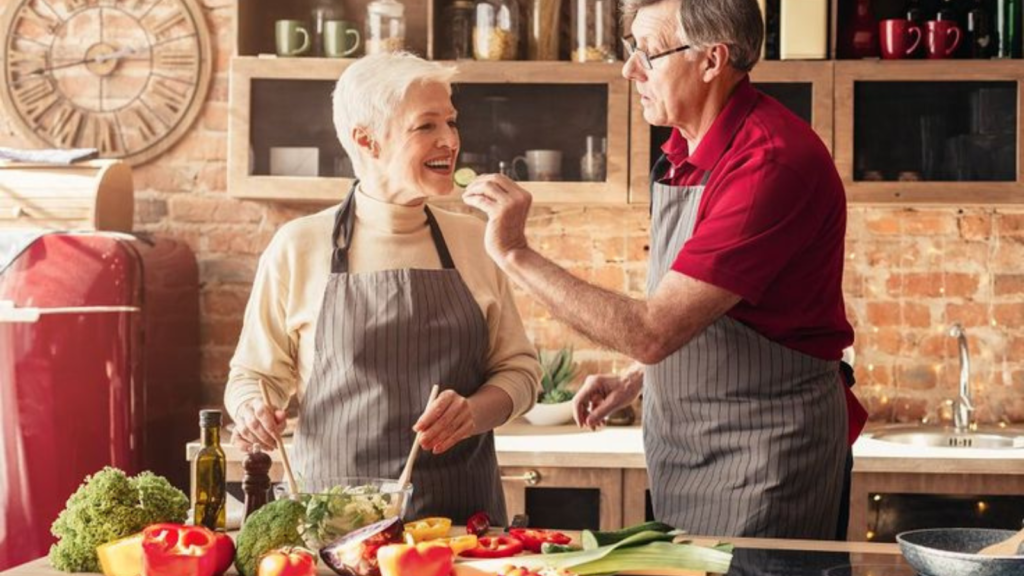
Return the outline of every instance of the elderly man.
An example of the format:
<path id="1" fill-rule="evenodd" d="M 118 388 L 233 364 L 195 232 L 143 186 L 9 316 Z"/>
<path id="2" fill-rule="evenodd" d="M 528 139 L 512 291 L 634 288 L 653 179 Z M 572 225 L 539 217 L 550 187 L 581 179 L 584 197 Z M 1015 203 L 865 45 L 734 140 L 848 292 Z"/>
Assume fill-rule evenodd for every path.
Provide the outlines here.
<path id="1" fill-rule="evenodd" d="M 606 415 L 644 393 L 644 438 L 655 517 L 696 534 L 829 539 L 837 536 L 848 450 L 848 393 L 840 375 L 841 351 L 854 340 L 841 293 L 846 212 L 844 189 L 827 150 L 806 123 L 752 87 L 748 75 L 758 59 L 763 35 L 761 15 L 755 0 L 625 0 L 625 13 L 633 15 L 623 75 L 636 84 L 647 123 L 674 128 L 652 175 L 652 219 L 648 298 L 636 299 L 582 282 L 531 248 L 523 234 L 531 196 L 514 182 L 498 175 L 479 178 L 468 188 L 464 200 L 490 217 L 485 239 L 488 253 L 519 286 L 546 305 L 556 316 L 597 343 L 628 355 L 642 364 L 621 375 L 591 376 L 577 397 L 577 422 L 593 429 Z"/>

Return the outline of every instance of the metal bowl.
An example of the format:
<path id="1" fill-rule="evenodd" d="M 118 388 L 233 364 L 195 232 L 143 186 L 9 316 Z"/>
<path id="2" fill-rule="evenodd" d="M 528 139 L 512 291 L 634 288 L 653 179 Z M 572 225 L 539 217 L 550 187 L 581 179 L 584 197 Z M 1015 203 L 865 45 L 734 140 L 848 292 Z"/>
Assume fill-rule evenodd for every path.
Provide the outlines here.
<path id="1" fill-rule="evenodd" d="M 1024 572 L 1024 555 L 990 557 L 977 555 L 978 551 L 988 546 L 1005 540 L 1014 535 L 1015 531 L 1007 530 L 963 528 L 931 529 L 917 530 L 900 533 L 896 537 L 903 555 L 909 564 L 924 576 L 1021 576 Z"/>

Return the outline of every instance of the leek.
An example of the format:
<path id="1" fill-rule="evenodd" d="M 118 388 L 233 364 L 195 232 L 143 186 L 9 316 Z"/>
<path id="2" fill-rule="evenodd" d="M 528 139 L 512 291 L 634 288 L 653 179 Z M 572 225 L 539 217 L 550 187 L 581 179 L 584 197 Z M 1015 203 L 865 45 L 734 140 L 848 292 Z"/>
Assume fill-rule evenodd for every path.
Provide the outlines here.
<path id="1" fill-rule="evenodd" d="M 647 531 L 636 534 L 617 543 L 593 549 L 547 556 L 539 555 L 474 561 L 465 563 L 468 567 L 494 573 L 511 564 L 534 570 L 545 568 L 555 568 L 568 569 L 582 576 L 593 576 L 613 573 L 625 570 L 654 569 L 680 569 L 718 573 L 728 572 L 732 557 L 731 545 L 717 546 L 712 548 L 687 544 L 674 544 L 663 541 L 665 533 Z"/>

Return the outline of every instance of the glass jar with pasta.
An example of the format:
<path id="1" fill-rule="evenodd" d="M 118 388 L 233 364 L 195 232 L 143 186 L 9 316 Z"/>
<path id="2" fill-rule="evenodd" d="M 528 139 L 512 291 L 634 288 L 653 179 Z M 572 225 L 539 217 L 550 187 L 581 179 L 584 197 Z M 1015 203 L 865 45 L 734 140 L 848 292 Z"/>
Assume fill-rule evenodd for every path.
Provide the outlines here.
<path id="1" fill-rule="evenodd" d="M 571 60 L 577 62 L 611 62 L 616 60 L 615 49 L 616 45 L 614 11 L 614 0 L 571 0 L 571 27 L 572 31 Z"/>
<path id="2" fill-rule="evenodd" d="M 516 0 L 482 0 L 476 4 L 476 16 L 473 34 L 473 44 L 474 58 L 478 60 L 515 60 L 518 54 L 520 25 L 519 18 L 519 6 Z"/>
<path id="3" fill-rule="evenodd" d="M 367 5 L 367 12 L 365 42 L 365 51 L 367 55 L 386 52 L 395 52 L 404 50 L 406 28 L 404 4 L 396 0 L 374 0 Z"/>

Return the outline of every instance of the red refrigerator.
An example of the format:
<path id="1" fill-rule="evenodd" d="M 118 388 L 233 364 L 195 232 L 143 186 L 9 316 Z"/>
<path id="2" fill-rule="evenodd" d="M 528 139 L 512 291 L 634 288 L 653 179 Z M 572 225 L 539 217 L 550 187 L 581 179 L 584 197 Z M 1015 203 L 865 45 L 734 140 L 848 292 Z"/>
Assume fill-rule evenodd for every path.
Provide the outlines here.
<path id="1" fill-rule="evenodd" d="M 200 400 L 198 365 L 198 272 L 194 256 L 185 245 L 175 241 L 114 233 L 35 233 L 0 231 L 0 548 L 0 570 L 43 556 L 54 540 L 48 528 L 84 477 L 110 464 L 133 474 L 146 469 L 165 476 L 181 489 L 187 490 L 188 474 L 184 445 L 197 434 L 197 412 Z"/>

